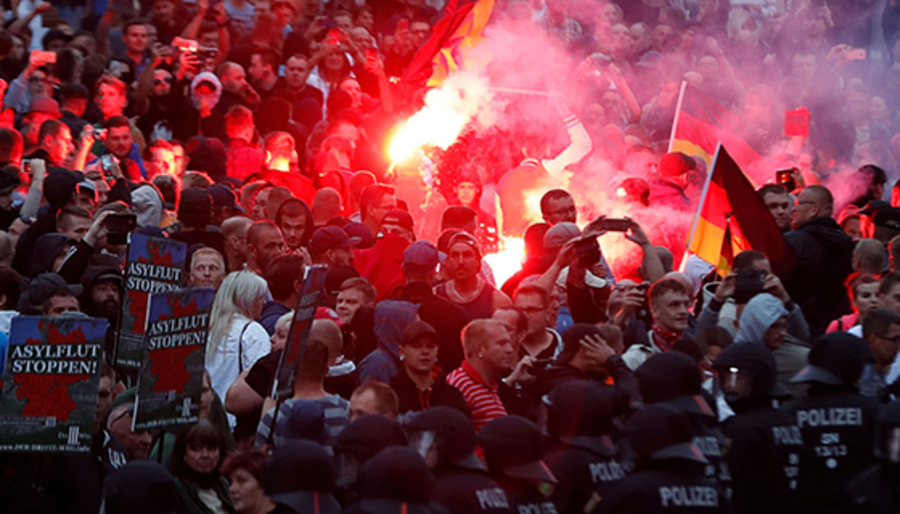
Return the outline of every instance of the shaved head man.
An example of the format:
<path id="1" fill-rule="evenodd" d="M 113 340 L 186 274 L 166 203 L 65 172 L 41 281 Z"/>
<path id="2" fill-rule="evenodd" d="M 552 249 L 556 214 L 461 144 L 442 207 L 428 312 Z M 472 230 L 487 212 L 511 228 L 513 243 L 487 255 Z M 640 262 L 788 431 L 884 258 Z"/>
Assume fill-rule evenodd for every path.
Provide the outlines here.
<path id="1" fill-rule="evenodd" d="M 342 210 L 342 204 L 341 197 L 337 190 L 329 187 L 325 187 L 317 192 L 313 200 L 311 208 L 315 227 L 323 226 L 331 219 L 341 214 Z"/>
<path id="2" fill-rule="evenodd" d="M 256 222 L 251 226 L 247 233 L 247 269 L 263 276 L 269 263 L 278 255 L 286 251 L 286 245 L 281 230 L 273 223 L 265 220 Z"/>
<path id="3" fill-rule="evenodd" d="M 250 228 L 253 224 L 252 220 L 246 217 L 240 216 L 235 216 L 224 221 L 221 226 L 221 232 L 225 240 L 225 245 L 226 253 L 225 257 L 228 270 L 235 271 L 242 269 L 247 260 L 247 235 Z"/>
<path id="4" fill-rule="evenodd" d="M 813 219 L 822 217 L 827 218 L 832 216 L 834 199 L 831 193 L 825 186 L 813 185 L 805 188 L 798 196 L 797 205 L 795 209 L 792 223 L 795 229 Z"/>

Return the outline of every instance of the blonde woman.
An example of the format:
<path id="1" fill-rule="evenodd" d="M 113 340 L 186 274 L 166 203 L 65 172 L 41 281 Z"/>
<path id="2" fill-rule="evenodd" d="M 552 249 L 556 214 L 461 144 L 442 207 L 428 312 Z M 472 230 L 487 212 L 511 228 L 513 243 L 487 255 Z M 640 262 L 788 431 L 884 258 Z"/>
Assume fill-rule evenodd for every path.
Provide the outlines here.
<path id="1" fill-rule="evenodd" d="M 260 316 L 267 292 L 267 285 L 264 279 L 249 270 L 230 273 L 222 283 L 216 295 L 211 314 L 210 329 L 206 354 L 206 366 L 212 378 L 212 388 L 223 399 L 229 388 L 242 372 L 271 351 L 271 344 L 269 336 L 265 329 L 256 321 Z M 230 422 L 234 422 L 233 416 L 229 415 Z"/>

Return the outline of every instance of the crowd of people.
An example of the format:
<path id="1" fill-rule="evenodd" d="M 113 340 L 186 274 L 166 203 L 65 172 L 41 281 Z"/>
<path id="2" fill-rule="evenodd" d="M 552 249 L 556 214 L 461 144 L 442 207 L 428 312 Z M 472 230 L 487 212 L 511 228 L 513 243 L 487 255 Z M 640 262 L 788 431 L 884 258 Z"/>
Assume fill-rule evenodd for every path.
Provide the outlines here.
<path id="1" fill-rule="evenodd" d="M 405 513 L 898 512 L 900 475 L 900 269 L 900 113 L 900 9 L 895 2 L 782 0 L 497 0 L 485 33 L 510 47 L 551 49 L 570 74 L 540 77 L 541 52 L 531 52 L 530 87 L 543 83 L 543 95 L 510 93 L 495 105 L 503 113 L 495 126 L 469 125 L 447 149 L 428 148 L 392 163 L 387 148 L 404 121 L 423 107 L 424 90 L 407 74 L 441 20 L 442 0 L 169 0 L 36 3 L 23 0 L 6 9 L 0 42 L 0 358 L 15 316 L 85 316 L 110 320 L 90 454 L 0 454 L 0 504 L 11 513 Z M 186 243 L 185 286 L 214 288 L 198 423 L 163 430 L 135 431 L 136 372 L 115 365 L 129 232 Z M 684 253 L 685 237 L 708 171 L 703 157 L 667 151 L 682 82 L 738 121 L 721 129 L 743 140 L 762 158 L 771 178 L 757 190 L 793 254 L 790 263 L 751 249 L 733 255 L 727 274 Z M 326 266 L 324 285 L 288 397 L 273 397 L 273 387 L 311 266 Z M 811 114 L 807 135 L 784 136 L 784 112 L 803 107 Z M 489 261 L 512 237 L 525 239 L 522 263 Z"/>

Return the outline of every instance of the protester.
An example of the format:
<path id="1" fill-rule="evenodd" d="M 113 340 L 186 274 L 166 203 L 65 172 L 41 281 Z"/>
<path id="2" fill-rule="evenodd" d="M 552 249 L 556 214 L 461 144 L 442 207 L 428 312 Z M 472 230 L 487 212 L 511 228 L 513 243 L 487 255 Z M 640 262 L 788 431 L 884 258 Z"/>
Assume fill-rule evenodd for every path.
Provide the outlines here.
<path id="1" fill-rule="evenodd" d="M 234 510 L 233 501 L 228 490 L 228 482 L 220 475 L 218 470 L 225 458 L 227 450 L 224 436 L 207 421 L 200 421 L 180 435 L 176 442 L 169 468 L 175 478 L 178 491 L 180 512 L 208 513 Z"/>

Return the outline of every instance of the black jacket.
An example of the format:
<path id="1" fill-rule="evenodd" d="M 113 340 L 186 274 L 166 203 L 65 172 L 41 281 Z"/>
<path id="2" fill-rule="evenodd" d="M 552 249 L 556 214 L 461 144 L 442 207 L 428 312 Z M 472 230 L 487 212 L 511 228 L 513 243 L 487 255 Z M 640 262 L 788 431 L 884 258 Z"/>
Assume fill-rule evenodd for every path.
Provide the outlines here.
<path id="1" fill-rule="evenodd" d="M 722 424 L 722 433 L 731 440 L 731 447 L 725 457 L 732 475 L 734 510 L 736 514 L 764 512 L 770 514 L 793 513 L 794 494 L 798 481 L 800 456 L 803 448 L 803 439 L 792 417 L 771 407 L 771 398 L 761 398 L 750 405 L 733 404 L 737 413 Z"/>
<path id="2" fill-rule="evenodd" d="M 617 414 L 626 414 L 630 411 L 633 401 L 639 397 L 637 380 L 633 372 L 628 367 L 620 356 L 614 355 L 607 360 L 606 367 L 610 376 L 616 381 L 614 387 L 617 392 L 615 401 Z M 532 396 L 540 398 L 548 394 L 559 385 L 574 380 L 595 380 L 589 374 L 567 364 L 558 364 L 554 363 L 540 373 L 536 382 L 528 389 Z"/>
<path id="3" fill-rule="evenodd" d="M 793 231 L 785 234 L 785 238 L 792 248 L 797 258 L 798 265 L 783 278 L 788 292 L 792 298 L 801 308 L 809 324 L 812 341 L 823 334 L 830 321 L 851 312 L 849 302 L 844 284 L 846 278 L 852 271 L 852 256 L 854 249 L 854 244 L 850 236 L 844 233 L 835 220 L 829 217 L 820 217 L 811 219 Z"/>
<path id="4" fill-rule="evenodd" d="M 862 514 L 889 514 L 900 512 L 900 490 L 897 486 L 900 481 L 900 468 L 895 464 L 880 464 L 864 472 L 851 483 L 850 487 L 854 508 L 851 512 Z"/>
<path id="5" fill-rule="evenodd" d="M 843 389 L 814 384 L 807 397 L 786 406 L 786 412 L 793 416 L 802 434 L 804 445 L 800 460 L 800 477 L 798 481 L 796 512 L 835 513 L 851 511 L 850 497 L 848 489 L 851 480 L 865 469 L 875 464 L 873 451 L 876 420 L 883 406 L 876 398 L 865 397 L 847 387 Z"/>
<path id="6" fill-rule="evenodd" d="M 505 493 L 499 485 L 488 477 L 487 473 L 452 465 L 438 467 L 434 471 L 436 482 L 434 501 L 453 514 L 472 514 L 482 512 L 494 514 L 510 513 L 509 504 Z"/>
<path id="7" fill-rule="evenodd" d="M 602 499 L 626 476 L 626 468 L 618 457 L 618 450 L 609 437 L 595 437 L 581 436 L 573 439 L 567 443 L 554 440 L 548 442 L 544 460 L 558 481 L 551 497 L 559 513 L 581 513 L 589 502 L 594 492 L 598 493 Z"/>
<path id="8" fill-rule="evenodd" d="M 719 488 L 715 482 L 703 476 L 699 469 L 702 464 L 679 460 L 652 461 L 642 465 L 636 472 L 619 481 L 606 497 L 599 498 L 591 511 L 587 506 L 583 512 L 602 513 L 624 513 L 659 514 L 688 513 L 694 514 L 707 513 L 723 513 L 730 512 L 730 503 L 724 491 Z"/>
<path id="9" fill-rule="evenodd" d="M 437 377 L 431 388 L 422 391 L 412 380 L 402 365 L 396 375 L 390 380 L 390 385 L 397 395 L 399 402 L 399 411 L 401 415 L 411 412 L 418 412 L 436 406 L 448 406 L 470 415 L 469 409 L 461 392 L 456 388 L 447 384 L 443 377 Z"/>
<path id="10" fill-rule="evenodd" d="M 438 341 L 439 347 L 438 362 L 444 375 L 458 368 L 464 358 L 461 340 L 461 331 L 468 322 L 468 317 L 461 307 L 443 298 L 436 296 L 427 284 L 414 282 L 404 285 L 399 300 L 421 305 L 418 311 L 419 318 L 432 326 L 438 334 Z"/>

